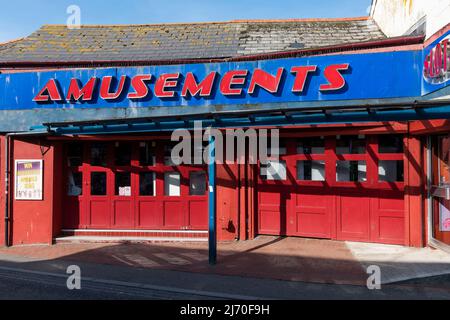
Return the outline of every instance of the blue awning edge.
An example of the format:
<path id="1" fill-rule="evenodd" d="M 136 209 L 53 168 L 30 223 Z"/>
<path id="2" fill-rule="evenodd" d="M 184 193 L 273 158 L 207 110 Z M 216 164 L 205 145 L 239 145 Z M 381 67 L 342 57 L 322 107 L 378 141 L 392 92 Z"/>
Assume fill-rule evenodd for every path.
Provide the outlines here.
<path id="1" fill-rule="evenodd" d="M 178 129 L 194 130 L 195 121 L 201 121 L 203 127 L 226 128 L 269 127 L 285 127 L 303 125 L 336 124 L 362 122 L 405 121 L 450 118 L 450 101 L 436 101 L 418 104 L 416 103 L 403 105 L 383 106 L 363 106 L 347 109 L 295 110 L 265 110 L 260 112 L 248 111 L 225 113 L 214 113 L 146 118 L 110 119 L 74 122 L 48 123 L 30 128 L 30 131 L 43 130 L 56 135 L 87 135 L 110 134 L 122 134 L 172 131 Z"/>

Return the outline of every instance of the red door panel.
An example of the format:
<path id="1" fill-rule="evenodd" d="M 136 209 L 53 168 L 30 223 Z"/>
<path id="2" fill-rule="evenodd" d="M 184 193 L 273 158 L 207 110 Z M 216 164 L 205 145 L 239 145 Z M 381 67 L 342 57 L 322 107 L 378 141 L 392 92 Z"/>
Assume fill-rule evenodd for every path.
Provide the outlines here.
<path id="1" fill-rule="evenodd" d="M 133 201 L 127 200 L 113 200 L 113 228 L 134 228 L 134 218 Z"/>
<path id="2" fill-rule="evenodd" d="M 90 228 L 109 228 L 111 227 L 110 204 L 108 200 L 89 200 L 89 222 Z"/>
<path id="3" fill-rule="evenodd" d="M 183 206 L 181 201 L 164 201 L 164 227 L 169 228 L 177 229 L 181 229 L 185 227 L 185 221 L 183 211 Z"/>
<path id="4" fill-rule="evenodd" d="M 75 197 L 67 197 L 64 204 L 63 225 L 63 229 L 76 229 L 81 228 L 82 223 L 81 219 L 82 205 L 82 201 Z"/>
<path id="5" fill-rule="evenodd" d="M 265 191 L 260 191 L 258 197 L 258 206 L 259 210 L 258 229 L 260 234 L 268 234 L 281 235 L 286 233 L 286 192 L 283 187 L 270 186 L 265 188 Z"/>
<path id="6" fill-rule="evenodd" d="M 152 229 L 156 230 L 163 227 L 164 221 L 163 213 L 161 209 L 161 205 L 159 201 L 153 200 L 138 200 L 138 223 L 139 223 L 138 227 L 142 229 Z"/>
<path id="7" fill-rule="evenodd" d="M 325 238 L 331 238 L 331 221 L 330 217 L 331 201 L 331 197 L 327 195 L 307 194 L 297 193 L 295 196 L 294 209 L 295 215 L 293 220 L 292 217 L 290 223 L 295 222 L 295 229 L 292 233 L 299 236 Z M 302 188 L 304 193 L 309 191 L 305 188 L 299 187 L 298 192 L 302 192 Z"/>
<path id="8" fill-rule="evenodd" d="M 372 230 L 372 241 L 377 242 L 393 244 L 404 244 L 405 225 L 404 204 L 404 196 L 402 192 L 397 192 L 387 191 L 385 192 L 380 192 L 378 196 L 372 199 L 371 213 L 372 219 L 371 218 Z"/>
<path id="9" fill-rule="evenodd" d="M 199 200 L 201 201 L 189 201 L 189 214 L 188 218 L 189 222 L 188 224 L 190 229 L 194 229 L 199 230 L 207 229 L 208 225 L 208 214 L 207 210 L 209 206 L 205 205 L 205 201 Z"/>
<path id="10" fill-rule="evenodd" d="M 370 216 L 370 209 L 369 200 L 363 196 L 354 195 L 342 195 L 340 196 L 338 212 L 338 221 L 337 225 L 338 229 L 337 235 L 339 240 L 344 240 L 367 241 L 370 239 L 369 233 L 370 231 L 370 224 L 369 220 Z"/>

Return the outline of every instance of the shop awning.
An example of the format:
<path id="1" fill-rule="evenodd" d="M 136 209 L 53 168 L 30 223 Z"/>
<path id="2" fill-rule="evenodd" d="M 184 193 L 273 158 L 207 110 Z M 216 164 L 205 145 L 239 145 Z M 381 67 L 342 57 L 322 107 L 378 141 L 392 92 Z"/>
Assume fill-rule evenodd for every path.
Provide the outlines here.
<path id="1" fill-rule="evenodd" d="M 41 126 L 33 127 L 32 130 L 43 130 L 56 135 L 85 135 L 108 134 L 122 134 L 171 131 L 177 129 L 193 129 L 195 121 L 201 121 L 203 127 L 226 128 L 269 127 L 286 127 L 300 125 L 329 124 L 365 122 L 400 121 L 446 118 L 450 118 L 450 100 L 438 100 L 437 101 L 415 102 L 407 104 L 376 105 L 341 108 L 334 107 L 317 109 L 286 109 L 252 110 L 192 114 L 138 118 L 109 119 L 85 121 L 50 123 L 45 123 Z"/>
<path id="2" fill-rule="evenodd" d="M 46 123 L 37 128 L 32 128 L 38 132 L 45 129 L 49 134 L 60 135 L 79 135 L 122 134 L 169 131 L 177 129 L 194 129 L 194 121 L 201 121 L 203 127 L 228 128 L 265 127 L 285 127 L 309 124 L 328 124 L 385 121 L 401 121 L 440 118 L 450 118 L 450 101 L 446 100 L 439 101 L 415 102 L 409 104 L 360 106 L 349 108 L 339 108 L 305 109 L 254 110 L 197 114 L 191 114 L 145 118 L 139 118 L 117 119 L 54 123 Z M 217 254 L 216 195 L 216 170 L 214 160 L 208 164 L 209 180 L 208 204 L 209 208 L 209 263 L 212 265 L 216 264 Z M 215 139 L 210 137 L 211 156 L 214 157 L 215 151 Z"/>

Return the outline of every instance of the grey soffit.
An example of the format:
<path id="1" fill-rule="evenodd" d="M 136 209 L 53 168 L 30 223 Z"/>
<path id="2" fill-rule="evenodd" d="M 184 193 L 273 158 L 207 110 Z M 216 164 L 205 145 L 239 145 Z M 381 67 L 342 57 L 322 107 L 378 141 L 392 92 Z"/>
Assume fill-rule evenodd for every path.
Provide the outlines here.
<path id="1" fill-rule="evenodd" d="M 238 57 L 246 55 L 270 53 L 280 51 L 317 48 L 333 45 L 362 42 L 387 38 L 370 18 L 355 18 L 353 19 L 321 20 L 298 20 L 240 21 L 208 23 L 97 26 L 84 26 L 79 29 L 70 30 L 65 25 L 45 25 L 29 36 L 20 40 L 0 45 L 0 63 L 74 62 L 137 61 L 167 61 L 193 59 L 212 59 Z"/>

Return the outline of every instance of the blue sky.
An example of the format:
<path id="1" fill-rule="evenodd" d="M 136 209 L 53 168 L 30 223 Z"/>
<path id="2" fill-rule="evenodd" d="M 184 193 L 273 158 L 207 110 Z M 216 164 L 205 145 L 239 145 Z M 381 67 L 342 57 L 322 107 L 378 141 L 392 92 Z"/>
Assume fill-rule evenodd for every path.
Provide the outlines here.
<path id="1" fill-rule="evenodd" d="M 252 0 L 97 0 L 14 0 L 12 1 L 2 1 L 0 16 L 0 42 L 18 38 L 28 35 L 44 24 L 65 24 L 68 16 L 66 12 L 67 7 L 72 4 L 78 5 L 81 9 L 81 24 L 137 24 L 175 22 L 220 21 L 238 19 L 316 18 L 365 16 L 372 0 Z"/>

